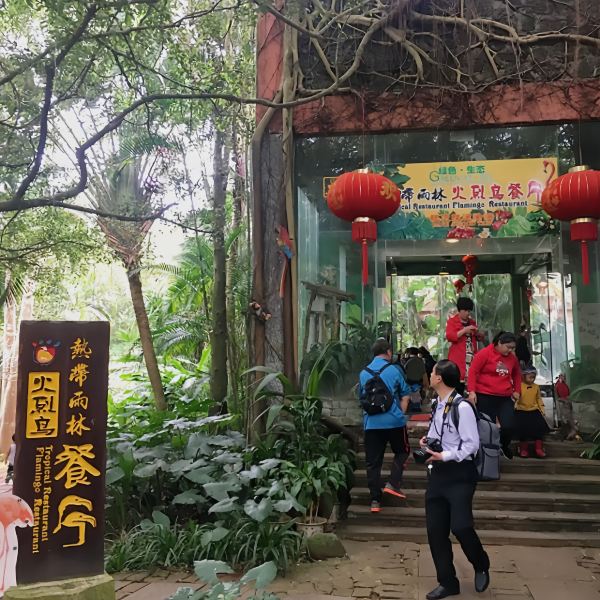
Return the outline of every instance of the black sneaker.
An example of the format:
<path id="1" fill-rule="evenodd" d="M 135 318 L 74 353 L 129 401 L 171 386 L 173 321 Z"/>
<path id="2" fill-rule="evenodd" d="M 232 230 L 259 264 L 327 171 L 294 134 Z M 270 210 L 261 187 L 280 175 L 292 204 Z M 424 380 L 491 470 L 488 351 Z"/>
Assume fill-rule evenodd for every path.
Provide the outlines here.
<path id="1" fill-rule="evenodd" d="M 514 455 L 511 448 L 510 449 L 510 445 L 504 445 L 506 446 L 502 446 L 502 453 L 506 459 L 511 460 L 513 459 Z"/>
<path id="2" fill-rule="evenodd" d="M 370 505 L 370 512 L 373 513 L 379 513 L 381 510 L 381 505 L 379 501 L 373 500 Z"/>

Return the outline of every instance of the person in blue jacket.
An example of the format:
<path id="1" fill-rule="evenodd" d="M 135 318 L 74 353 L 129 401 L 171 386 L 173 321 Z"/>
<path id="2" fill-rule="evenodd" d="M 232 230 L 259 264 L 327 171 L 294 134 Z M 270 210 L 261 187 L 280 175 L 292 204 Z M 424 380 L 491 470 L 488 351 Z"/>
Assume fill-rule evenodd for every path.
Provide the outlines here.
<path id="1" fill-rule="evenodd" d="M 371 499 L 371 513 L 380 513 L 382 500 L 381 471 L 385 452 L 388 442 L 394 454 L 389 480 L 383 488 L 383 492 L 403 499 L 405 495 L 400 489 L 405 463 L 410 453 L 405 414 L 409 403 L 410 389 L 406 382 L 402 371 L 392 363 L 392 347 L 385 339 L 377 339 L 372 348 L 374 359 L 365 367 L 377 373 L 390 391 L 394 400 L 391 408 L 385 413 L 369 416 L 365 411 L 363 420 L 367 478 Z M 360 374 L 360 382 L 361 394 L 365 385 L 374 375 L 363 369 Z"/>

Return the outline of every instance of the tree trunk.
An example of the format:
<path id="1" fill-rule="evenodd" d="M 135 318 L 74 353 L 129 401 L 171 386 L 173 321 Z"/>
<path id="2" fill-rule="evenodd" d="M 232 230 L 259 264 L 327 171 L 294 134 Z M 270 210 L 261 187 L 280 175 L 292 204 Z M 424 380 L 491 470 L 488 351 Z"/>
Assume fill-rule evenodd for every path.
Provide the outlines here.
<path id="1" fill-rule="evenodd" d="M 227 264 L 227 302 L 229 383 L 231 390 L 231 401 L 230 412 L 240 414 L 240 406 L 239 375 L 248 366 L 242 355 L 240 340 L 244 337 L 240 327 L 240 323 L 236 298 L 236 285 L 241 284 L 235 280 L 239 257 L 239 236 L 231 243 Z M 242 219 L 242 206 L 245 193 L 245 170 L 244 157 L 240 151 L 235 122 L 232 137 L 232 149 L 235 168 L 232 197 L 233 204 L 232 231 L 237 232 L 241 225 Z"/>
<path id="2" fill-rule="evenodd" d="M 142 290 L 142 285 L 139 271 L 137 269 L 127 271 L 128 278 L 133 307 L 139 332 L 141 345 L 144 358 L 153 393 L 157 410 L 162 411 L 166 410 L 167 406 L 155 351 L 152 338 Z"/>
<path id="3" fill-rule="evenodd" d="M 226 398 L 228 389 L 227 356 L 227 319 L 226 296 L 227 279 L 226 274 L 225 225 L 225 205 L 228 174 L 229 151 L 226 147 L 224 134 L 218 130 L 215 135 L 214 149 L 213 196 L 213 237 L 214 271 L 212 313 L 211 350 L 211 393 L 214 403 L 220 403 Z"/>

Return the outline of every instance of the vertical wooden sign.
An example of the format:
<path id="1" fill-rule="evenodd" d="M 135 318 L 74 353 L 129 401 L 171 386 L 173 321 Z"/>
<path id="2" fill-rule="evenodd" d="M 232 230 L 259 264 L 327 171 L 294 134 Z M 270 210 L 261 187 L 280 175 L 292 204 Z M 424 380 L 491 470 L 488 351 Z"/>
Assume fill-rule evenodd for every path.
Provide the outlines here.
<path id="1" fill-rule="evenodd" d="M 76 322 L 26 321 L 20 325 L 15 470 L 13 494 L 27 503 L 33 514 L 33 526 L 17 528 L 18 545 L 17 583 L 22 584 L 96 575 L 104 572 L 104 524 L 109 328 L 108 322 Z"/>

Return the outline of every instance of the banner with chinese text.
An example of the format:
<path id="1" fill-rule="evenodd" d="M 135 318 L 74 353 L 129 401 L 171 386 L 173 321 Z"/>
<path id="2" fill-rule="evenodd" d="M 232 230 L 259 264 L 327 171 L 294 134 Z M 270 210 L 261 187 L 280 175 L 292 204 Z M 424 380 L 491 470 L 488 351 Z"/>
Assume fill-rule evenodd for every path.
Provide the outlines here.
<path id="1" fill-rule="evenodd" d="M 104 523 L 109 324 L 105 322 L 73 322 L 25 321 L 20 325 L 15 470 L 13 494 L 27 502 L 33 514 L 33 526 L 18 529 L 17 583 L 23 584 L 100 574 L 104 572 Z"/>
<path id="2" fill-rule="evenodd" d="M 558 232 L 558 224 L 541 209 L 541 194 L 550 181 L 557 176 L 557 158 L 533 158 L 524 159 L 431 163 L 393 164 L 372 167 L 401 186 L 401 206 L 395 215 L 379 224 L 378 233 L 380 239 L 426 239 L 488 237 L 517 237 Z M 324 185 L 324 190 L 334 178 L 326 178 Z"/>

